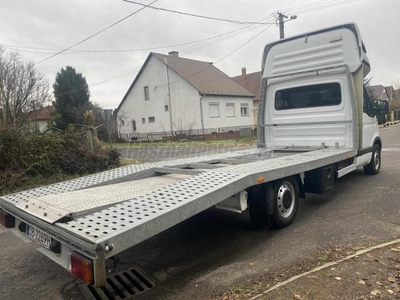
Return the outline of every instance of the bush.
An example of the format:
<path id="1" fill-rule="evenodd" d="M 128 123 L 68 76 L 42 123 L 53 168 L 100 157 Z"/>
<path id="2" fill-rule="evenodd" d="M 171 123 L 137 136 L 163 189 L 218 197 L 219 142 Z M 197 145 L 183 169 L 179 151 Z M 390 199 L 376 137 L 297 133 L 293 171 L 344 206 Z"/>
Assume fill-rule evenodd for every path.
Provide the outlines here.
<path id="1" fill-rule="evenodd" d="M 2 127 L 0 129 L 0 194 L 13 188 L 25 185 L 33 178 L 39 177 L 45 180 L 54 176 L 65 175 L 79 175 L 101 171 L 114 167 L 119 165 L 119 152 L 114 149 L 101 149 L 96 151 L 92 151 L 84 131 L 70 129 L 65 132 L 55 132 L 47 133 L 31 132 L 25 129 Z"/>

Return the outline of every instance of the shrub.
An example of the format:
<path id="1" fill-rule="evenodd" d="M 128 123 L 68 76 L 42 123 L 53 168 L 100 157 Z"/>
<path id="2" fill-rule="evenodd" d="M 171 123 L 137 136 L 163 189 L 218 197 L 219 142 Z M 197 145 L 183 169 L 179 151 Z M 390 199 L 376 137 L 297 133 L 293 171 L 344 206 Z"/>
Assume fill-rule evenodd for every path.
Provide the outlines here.
<path id="1" fill-rule="evenodd" d="M 54 176 L 62 174 L 67 175 L 78 175 L 97 172 L 119 165 L 119 152 L 114 149 L 100 149 L 92 152 L 85 132 L 80 130 L 69 129 L 65 132 L 49 132 L 45 133 L 35 132 L 31 132 L 25 129 L 12 128 L 8 127 L 0 127 L 0 194 L 7 190 L 24 185 L 32 178 L 39 177 L 45 180 Z"/>

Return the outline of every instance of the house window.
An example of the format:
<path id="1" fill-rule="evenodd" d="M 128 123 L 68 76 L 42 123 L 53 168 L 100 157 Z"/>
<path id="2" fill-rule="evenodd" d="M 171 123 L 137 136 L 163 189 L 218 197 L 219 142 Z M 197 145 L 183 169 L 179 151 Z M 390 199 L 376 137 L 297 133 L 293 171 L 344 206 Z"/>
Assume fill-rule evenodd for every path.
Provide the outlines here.
<path id="1" fill-rule="evenodd" d="M 248 116 L 249 114 L 249 104 L 243 103 L 241 103 L 240 112 L 241 110 L 241 116 Z"/>
<path id="2" fill-rule="evenodd" d="M 220 116 L 220 112 L 219 103 L 217 102 L 210 102 L 209 105 L 209 114 L 210 118 L 219 118 Z"/>
<path id="3" fill-rule="evenodd" d="M 125 126 L 125 121 L 123 120 L 121 120 L 121 125 L 124 126 Z"/>
<path id="4" fill-rule="evenodd" d="M 149 93 L 149 87 L 147 86 L 144 87 L 144 92 L 145 100 L 150 100 Z"/>
<path id="5" fill-rule="evenodd" d="M 155 121 L 155 117 L 148 117 L 148 122 L 150 123 L 154 123 Z"/>
<path id="6" fill-rule="evenodd" d="M 132 127 L 133 131 L 136 131 L 136 122 L 134 119 L 132 122 Z"/>
<path id="7" fill-rule="evenodd" d="M 234 117 L 236 116 L 235 111 L 235 103 L 226 103 L 226 116 L 229 117 Z"/>
<path id="8" fill-rule="evenodd" d="M 165 111 L 168 111 L 169 110 L 168 105 L 165 105 Z"/>

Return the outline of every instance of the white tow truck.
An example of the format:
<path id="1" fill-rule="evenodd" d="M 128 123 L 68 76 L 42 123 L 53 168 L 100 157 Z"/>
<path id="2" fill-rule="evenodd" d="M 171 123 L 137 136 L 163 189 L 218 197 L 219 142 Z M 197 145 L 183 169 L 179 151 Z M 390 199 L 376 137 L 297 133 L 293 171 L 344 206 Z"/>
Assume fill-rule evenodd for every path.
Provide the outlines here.
<path id="1" fill-rule="evenodd" d="M 257 130 L 258 148 L 204 156 L 131 165 L 72 180 L 0 197 L 0 222 L 18 236 L 31 238 L 41 245 L 40 251 L 87 283 L 99 287 L 106 283 L 106 260 L 131 247 L 211 207 L 226 209 L 237 213 L 249 209 L 250 220 L 254 225 L 287 226 L 294 220 L 300 200 L 307 193 L 323 193 L 332 189 L 336 178 L 341 177 L 362 166 L 367 174 L 377 174 L 381 166 L 381 152 L 382 144 L 375 115 L 379 113 L 387 113 L 387 104 L 382 103 L 380 108 L 373 108 L 363 83 L 370 69 L 365 47 L 356 24 L 345 24 L 277 41 L 266 46 L 263 54 L 261 92 Z"/>

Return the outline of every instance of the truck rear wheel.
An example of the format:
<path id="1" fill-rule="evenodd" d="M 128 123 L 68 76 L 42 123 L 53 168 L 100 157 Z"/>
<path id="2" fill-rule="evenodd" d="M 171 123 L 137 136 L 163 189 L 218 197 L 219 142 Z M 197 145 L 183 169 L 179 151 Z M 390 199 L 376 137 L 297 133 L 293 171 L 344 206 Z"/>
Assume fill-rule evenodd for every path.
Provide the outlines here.
<path id="1" fill-rule="evenodd" d="M 273 202 L 273 213 L 270 217 L 270 223 L 272 227 L 276 228 L 280 228 L 285 227 L 291 224 L 295 217 L 298 209 L 299 201 L 299 189 L 297 181 L 295 177 L 290 177 L 283 179 L 279 180 L 274 183 L 273 194 L 273 198 L 271 199 Z"/>
<path id="2" fill-rule="evenodd" d="M 377 144 L 375 144 L 373 150 L 371 159 L 370 163 L 366 166 L 364 166 L 364 173 L 370 175 L 374 175 L 379 173 L 381 165 L 381 150 L 379 145 Z"/>

